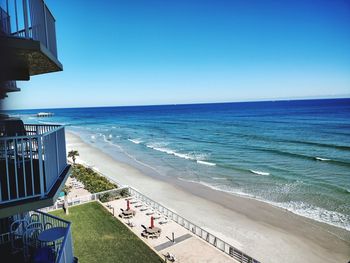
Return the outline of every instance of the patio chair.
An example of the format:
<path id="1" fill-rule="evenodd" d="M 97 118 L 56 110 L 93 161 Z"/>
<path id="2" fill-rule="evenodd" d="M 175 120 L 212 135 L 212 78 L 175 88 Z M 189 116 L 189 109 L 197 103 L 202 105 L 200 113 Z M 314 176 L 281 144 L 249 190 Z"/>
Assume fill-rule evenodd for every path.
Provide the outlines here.
<path id="1" fill-rule="evenodd" d="M 13 222 L 10 226 L 10 235 L 12 252 L 15 253 L 19 251 L 23 250 L 23 244 L 21 241 L 23 237 L 27 227 L 29 223 L 28 222 L 26 219 L 21 219 Z"/>
<path id="2" fill-rule="evenodd" d="M 44 230 L 46 230 L 52 228 L 53 226 L 50 222 L 46 222 L 44 226 Z"/>
<path id="3" fill-rule="evenodd" d="M 23 247 L 24 257 L 27 259 L 29 259 L 31 255 L 31 252 L 40 247 L 41 245 L 40 241 L 38 239 L 39 234 L 42 232 L 43 228 L 37 223 L 32 223 L 32 226 L 26 230 L 24 234 L 22 239 L 23 243 Z M 34 226 L 39 226 L 37 227 Z"/>
<path id="4" fill-rule="evenodd" d="M 141 231 L 141 236 L 147 238 L 151 235 L 147 232 L 145 231 L 143 231 L 142 233 Z"/>
<path id="5" fill-rule="evenodd" d="M 165 220 L 164 221 L 160 221 L 159 224 L 164 225 L 162 224 L 166 224 L 170 221 Z"/>
<path id="6" fill-rule="evenodd" d="M 149 235 L 149 237 L 153 239 L 153 238 L 157 238 L 160 237 L 160 233 L 158 232 L 159 233 L 154 233 Z"/>
<path id="7" fill-rule="evenodd" d="M 137 226 L 132 222 L 130 222 L 130 219 L 127 223 L 128 226 L 131 227 L 131 228 Z"/>
<path id="8" fill-rule="evenodd" d="M 165 254 L 166 259 L 170 261 L 171 262 L 175 262 L 176 260 L 176 259 L 175 255 L 171 254 L 172 253 L 167 252 L 166 256 Z"/>
<path id="9" fill-rule="evenodd" d="M 40 219 L 39 215 L 34 213 L 35 214 L 31 214 L 30 216 L 29 223 L 38 222 L 40 221 Z"/>
<path id="10" fill-rule="evenodd" d="M 31 229 L 37 228 L 43 230 L 44 228 L 43 224 L 40 222 L 35 222 L 28 224 L 26 228 L 26 230 Z"/>

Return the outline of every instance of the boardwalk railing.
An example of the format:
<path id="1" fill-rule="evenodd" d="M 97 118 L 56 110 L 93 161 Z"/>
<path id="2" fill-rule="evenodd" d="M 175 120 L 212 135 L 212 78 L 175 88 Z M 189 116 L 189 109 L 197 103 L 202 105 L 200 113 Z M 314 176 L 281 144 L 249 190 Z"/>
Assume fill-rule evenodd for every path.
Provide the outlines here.
<path id="1" fill-rule="evenodd" d="M 47 6 L 43 0 L 0 0 L 0 34 L 2 33 L 16 37 L 36 40 L 41 42 L 53 55 L 57 59 L 57 47 L 56 38 L 55 19 Z"/>
<path id="2" fill-rule="evenodd" d="M 0 137 L 0 161 L 1 165 L 0 171 L 3 176 L 0 179 L 0 204 L 35 197 L 45 197 L 50 191 L 56 182 L 57 179 L 68 166 L 66 157 L 65 134 L 63 126 L 53 125 L 24 125 L 25 130 L 20 132 L 18 136 L 4 137 Z"/>
<path id="3" fill-rule="evenodd" d="M 238 249 L 219 238 L 207 231 L 174 212 L 162 205 L 146 196 L 142 194 L 138 191 L 131 187 L 129 187 L 130 195 L 140 200 L 147 205 L 155 210 L 156 210 L 171 219 L 175 222 L 192 232 L 195 235 L 204 240 L 218 249 L 225 253 L 239 262 L 246 263 L 259 263 L 259 261 L 247 255 Z"/>
<path id="4" fill-rule="evenodd" d="M 225 253 L 239 262 L 244 263 L 260 263 L 259 261 L 253 258 L 226 242 L 207 231 L 181 216 L 162 205 L 146 196 L 141 193 L 135 189 L 126 185 L 125 187 L 87 195 L 70 199 L 68 199 L 68 205 L 71 206 L 77 205 L 97 200 L 101 200 L 107 194 L 111 196 L 122 196 L 124 191 L 128 191 L 129 195 L 134 197 L 147 205 L 175 222 L 183 227 L 187 229 L 195 235 L 204 240 L 218 249 Z M 56 201 L 55 205 L 41 209 L 43 211 L 50 211 L 58 209 L 63 207 L 63 203 L 57 202 Z"/>

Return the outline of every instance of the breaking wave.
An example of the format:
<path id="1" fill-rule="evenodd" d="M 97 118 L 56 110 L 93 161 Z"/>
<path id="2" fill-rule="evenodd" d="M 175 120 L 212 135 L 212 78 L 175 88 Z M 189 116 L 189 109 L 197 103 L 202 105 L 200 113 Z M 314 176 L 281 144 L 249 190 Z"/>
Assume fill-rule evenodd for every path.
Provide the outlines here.
<path id="1" fill-rule="evenodd" d="M 264 176 L 270 175 L 270 173 L 261 171 L 253 170 L 248 170 L 252 173 L 258 175 L 266 175 Z"/>

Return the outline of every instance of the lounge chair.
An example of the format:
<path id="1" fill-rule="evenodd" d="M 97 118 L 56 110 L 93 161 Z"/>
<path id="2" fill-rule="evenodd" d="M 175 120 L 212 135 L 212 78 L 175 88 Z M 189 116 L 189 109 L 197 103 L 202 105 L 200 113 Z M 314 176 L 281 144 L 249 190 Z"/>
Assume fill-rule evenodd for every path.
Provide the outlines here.
<path id="1" fill-rule="evenodd" d="M 167 224 L 169 221 L 166 219 L 163 220 L 158 223 L 162 225 L 163 224 Z"/>
<path id="2" fill-rule="evenodd" d="M 160 233 L 152 233 L 154 234 L 149 234 L 148 237 L 154 239 L 152 238 L 156 238 L 160 237 Z"/>
<path id="3" fill-rule="evenodd" d="M 129 219 L 133 217 L 133 215 L 132 214 L 128 215 L 123 215 L 125 214 L 121 213 L 118 215 L 120 218 L 127 219 Z"/>
<path id="4" fill-rule="evenodd" d="M 142 233 L 141 231 L 141 236 L 147 238 L 149 237 L 149 233 L 145 231 L 143 231 Z"/>
<path id="5" fill-rule="evenodd" d="M 165 256 L 167 260 L 169 260 L 171 262 L 175 262 L 176 260 L 176 259 L 175 255 L 172 254 L 168 252 Z"/>
<path id="6" fill-rule="evenodd" d="M 127 224 L 130 228 L 131 226 L 131 228 L 137 226 L 132 222 L 128 221 Z"/>

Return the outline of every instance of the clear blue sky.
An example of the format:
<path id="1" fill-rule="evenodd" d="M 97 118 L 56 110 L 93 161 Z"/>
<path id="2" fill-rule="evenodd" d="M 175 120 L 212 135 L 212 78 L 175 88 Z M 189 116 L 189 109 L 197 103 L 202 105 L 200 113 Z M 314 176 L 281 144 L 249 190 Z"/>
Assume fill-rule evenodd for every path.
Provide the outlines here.
<path id="1" fill-rule="evenodd" d="M 212 102 L 332 96 L 350 96 L 350 0 L 317 1 L 295 0 L 291 1 L 199 0 L 128 1 L 124 0 L 97 1 L 87 0 L 61 1 L 47 0 L 48 4 L 56 19 L 59 58 L 65 68 L 63 72 L 32 77 L 30 82 L 19 82 L 22 92 L 10 94 L 8 106 L 14 108 L 74 107 L 87 106 L 158 104 Z"/>

